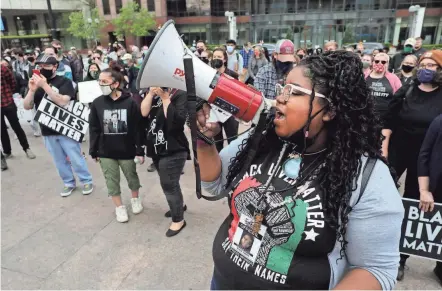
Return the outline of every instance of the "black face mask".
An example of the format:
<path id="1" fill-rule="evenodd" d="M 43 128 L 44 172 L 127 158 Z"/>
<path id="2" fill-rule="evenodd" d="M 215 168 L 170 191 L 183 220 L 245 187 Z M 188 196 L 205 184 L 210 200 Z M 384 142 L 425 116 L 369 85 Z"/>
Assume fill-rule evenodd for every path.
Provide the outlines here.
<path id="1" fill-rule="evenodd" d="M 44 69 L 43 68 L 41 69 L 40 70 L 41 75 L 45 77 L 45 78 L 49 80 L 50 79 L 52 78 L 53 74 L 54 74 L 52 70 Z"/>
<path id="2" fill-rule="evenodd" d="M 301 59 L 303 59 L 304 55 L 296 55 Z"/>
<path id="3" fill-rule="evenodd" d="M 210 63 L 209 62 L 209 59 L 206 57 L 201 57 L 200 60 L 206 64 Z"/>
<path id="4" fill-rule="evenodd" d="M 198 47 L 197 51 L 200 55 L 204 50 L 205 49 L 199 48 Z"/>
<path id="5" fill-rule="evenodd" d="M 276 67 L 281 73 L 285 75 L 286 74 L 293 68 L 293 62 L 282 62 L 278 60 L 276 62 Z"/>
<path id="6" fill-rule="evenodd" d="M 222 67 L 223 65 L 223 61 L 220 59 L 213 59 L 211 63 L 211 66 L 216 69 L 218 69 Z"/>
<path id="7" fill-rule="evenodd" d="M 408 73 L 412 71 L 415 67 L 416 66 L 402 65 L 402 70 L 406 73 Z"/>
<path id="8" fill-rule="evenodd" d="M 27 60 L 32 63 L 33 61 L 34 63 L 35 59 L 34 57 L 28 57 L 28 59 Z"/>

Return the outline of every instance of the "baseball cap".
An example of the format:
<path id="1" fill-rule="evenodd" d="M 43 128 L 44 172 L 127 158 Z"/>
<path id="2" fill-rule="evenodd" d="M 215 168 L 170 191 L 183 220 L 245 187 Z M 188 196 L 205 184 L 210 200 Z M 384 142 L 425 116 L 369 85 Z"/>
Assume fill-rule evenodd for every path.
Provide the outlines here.
<path id="1" fill-rule="evenodd" d="M 442 67 L 442 51 L 440 50 L 432 50 L 425 53 L 420 57 L 419 62 L 419 63 L 424 59 L 428 58 L 434 60 L 438 65 Z"/>
<path id="2" fill-rule="evenodd" d="M 58 60 L 54 57 L 50 55 L 46 54 L 42 54 L 37 58 L 36 63 L 37 64 L 51 64 L 53 65 L 58 64 Z"/>
<path id="3" fill-rule="evenodd" d="M 132 59 L 132 55 L 128 53 L 126 53 L 126 55 L 125 53 L 121 59 L 124 60 L 128 60 Z"/>
<path id="4" fill-rule="evenodd" d="M 416 40 L 413 38 L 409 38 L 405 41 L 404 46 L 409 45 L 411 45 L 413 47 L 415 46 Z"/>
<path id="5" fill-rule="evenodd" d="M 275 51 L 278 55 L 278 60 L 282 62 L 287 62 L 289 61 L 294 62 L 295 60 L 294 53 L 295 55 L 295 48 L 293 42 L 287 39 L 282 39 L 277 42 L 276 46 Z"/>

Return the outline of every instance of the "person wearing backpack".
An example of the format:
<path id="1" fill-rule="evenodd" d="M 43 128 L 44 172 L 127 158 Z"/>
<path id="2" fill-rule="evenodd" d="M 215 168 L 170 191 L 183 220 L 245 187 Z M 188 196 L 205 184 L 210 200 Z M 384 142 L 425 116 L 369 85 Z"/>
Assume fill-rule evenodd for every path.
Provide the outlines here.
<path id="1" fill-rule="evenodd" d="M 392 170 L 380 152 L 381 131 L 378 119 L 373 109 L 374 104 L 363 76 L 361 59 L 356 54 L 345 51 L 336 51 L 307 57 L 290 71 L 283 86 L 277 84 L 276 111 L 275 116 L 263 114 L 256 126 L 249 134 L 243 134 L 218 154 L 216 147 L 198 139 L 197 152 L 203 188 L 209 193 L 208 200 L 228 197 L 229 214 L 221 225 L 215 237 L 212 252 L 215 265 L 210 290 L 251 290 L 255 289 L 314 290 L 389 290 L 395 287 L 399 255 L 399 241 L 404 210 Z M 219 130 L 217 123 L 206 122 L 211 107 L 206 104 L 197 113 L 197 126 L 207 138 L 213 137 Z"/>
<path id="2" fill-rule="evenodd" d="M 435 118 L 442 113 L 442 51 L 432 50 L 422 55 L 417 66 L 417 79 L 412 82 L 408 86 L 404 86 L 396 92 L 389 106 L 382 132 L 385 137 L 383 144 L 383 154 L 394 168 L 399 177 L 406 171 L 406 176 L 404 193 L 403 197 L 406 198 L 420 200 L 420 195 L 418 177 L 418 157 L 428 129 Z M 408 255 L 401 254 L 401 258 L 397 280 L 402 280 L 404 277 L 405 266 Z"/>
<path id="3" fill-rule="evenodd" d="M 228 57 L 227 64 L 227 68 L 233 71 L 239 75 L 243 74 L 243 68 L 244 66 L 243 61 L 243 57 L 236 50 L 236 44 L 235 40 L 228 40 L 226 43 L 226 49 Z"/>

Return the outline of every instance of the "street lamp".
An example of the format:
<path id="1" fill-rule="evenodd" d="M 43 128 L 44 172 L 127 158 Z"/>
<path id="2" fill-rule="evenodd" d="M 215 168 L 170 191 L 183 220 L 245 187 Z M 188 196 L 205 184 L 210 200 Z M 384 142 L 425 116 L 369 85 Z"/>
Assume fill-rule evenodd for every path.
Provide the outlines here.
<path id="1" fill-rule="evenodd" d="M 411 15 L 411 28 L 409 32 L 409 37 L 415 37 L 416 28 L 418 19 L 417 15 L 421 7 L 419 6 L 421 5 L 413 5 L 409 7 L 409 11 Z"/>
<path id="2" fill-rule="evenodd" d="M 99 25 L 97 24 L 100 22 L 99 19 L 95 18 L 93 21 L 92 18 L 88 18 L 87 21 L 91 27 L 92 25 L 93 22 L 95 22 L 95 24 Z M 96 47 L 98 43 L 97 42 L 96 33 L 94 28 L 92 31 L 93 35 L 94 43 L 95 41 L 95 45 Z"/>

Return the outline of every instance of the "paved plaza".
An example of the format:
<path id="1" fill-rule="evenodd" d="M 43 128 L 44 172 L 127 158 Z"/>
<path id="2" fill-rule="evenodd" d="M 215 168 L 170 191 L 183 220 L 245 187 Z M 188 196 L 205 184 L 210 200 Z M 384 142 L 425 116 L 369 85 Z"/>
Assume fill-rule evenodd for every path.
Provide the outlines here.
<path id="1" fill-rule="evenodd" d="M 219 226 L 228 213 L 226 201 L 211 202 L 196 199 L 193 166 L 191 161 L 187 162 L 181 183 L 188 210 L 184 215 L 188 225 L 180 234 L 172 238 L 164 236 L 171 220 L 163 217 L 168 208 L 156 174 L 145 171 L 149 162 L 137 168 L 143 186 L 140 191 L 145 209 L 139 216 L 130 213 L 130 222 L 123 224 L 116 222 L 112 201 L 107 197 L 104 179 L 98 164 L 88 157 L 87 162 L 94 178 L 95 190 L 90 196 L 82 196 L 80 188 L 67 198 L 60 197 L 59 192 L 63 186 L 50 156 L 43 144 L 43 139 L 33 137 L 29 125 L 24 125 L 32 149 L 37 156 L 36 160 L 28 160 L 10 130 L 14 157 L 8 160 L 9 170 L 2 172 L 1 179 L 1 289 L 209 289 L 213 265 L 211 251 L 214 236 Z M 411 257 L 405 280 L 397 285 L 396 289 L 441 289 L 433 273 L 434 263 L 430 261 Z M 123 199 L 125 204 L 129 204 L 130 193 L 122 176 Z M 88 153 L 88 142 L 82 144 L 84 152 Z"/>

